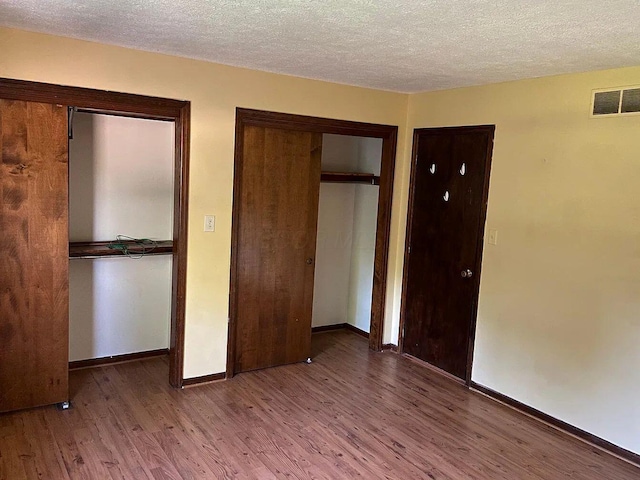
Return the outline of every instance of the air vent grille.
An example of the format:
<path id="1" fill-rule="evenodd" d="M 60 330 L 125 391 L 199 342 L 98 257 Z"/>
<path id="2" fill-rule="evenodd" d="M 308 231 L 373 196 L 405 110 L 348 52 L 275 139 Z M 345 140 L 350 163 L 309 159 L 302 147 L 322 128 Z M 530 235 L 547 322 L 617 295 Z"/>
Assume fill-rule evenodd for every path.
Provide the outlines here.
<path id="1" fill-rule="evenodd" d="M 628 89 L 623 91 L 621 106 L 621 113 L 636 113 L 640 112 L 640 88 L 636 88 L 632 89 Z"/>
<path id="2" fill-rule="evenodd" d="M 630 87 L 593 91 L 591 115 L 594 117 L 620 115 L 636 114 L 640 113 L 640 86 L 636 87 Z"/>

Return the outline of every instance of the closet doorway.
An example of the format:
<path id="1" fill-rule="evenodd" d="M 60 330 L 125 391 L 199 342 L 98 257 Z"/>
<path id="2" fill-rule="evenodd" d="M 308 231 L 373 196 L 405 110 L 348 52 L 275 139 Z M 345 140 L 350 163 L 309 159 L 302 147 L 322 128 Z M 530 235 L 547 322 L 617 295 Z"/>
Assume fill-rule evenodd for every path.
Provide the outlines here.
<path id="1" fill-rule="evenodd" d="M 82 368 L 128 360 L 168 355 L 171 311 L 173 199 L 174 141 L 174 122 L 75 111 L 70 117 L 69 162 L 69 235 L 70 253 L 69 276 L 69 351 L 70 369 Z"/>
<path id="2" fill-rule="evenodd" d="M 302 361 L 310 356 L 315 269 L 317 260 L 318 212 L 320 182 L 359 184 L 366 183 L 379 191 L 376 207 L 370 302 L 369 347 L 378 351 L 382 349 L 382 327 L 385 297 L 393 173 L 396 147 L 397 127 L 259 111 L 238 108 L 236 114 L 236 135 L 229 334 L 227 376 L 246 371 Z M 371 139 L 378 150 L 379 172 L 359 172 L 357 161 L 344 171 L 322 171 L 322 150 L 326 135 L 358 137 L 364 141 Z M 350 207 L 351 212 L 355 207 L 354 199 Z"/>
<path id="3" fill-rule="evenodd" d="M 92 255 L 97 256 L 109 255 L 108 247 L 100 242 L 86 242 L 85 246 L 69 245 L 67 197 L 69 174 L 67 169 L 71 111 L 170 122 L 175 126 L 172 140 L 173 158 L 172 172 L 173 184 L 172 220 L 168 240 L 158 247 L 171 253 L 169 363 L 169 383 L 175 387 L 183 386 L 183 358 L 186 268 L 190 103 L 185 101 L 0 78 L 0 135 L 4 145 L 0 173 L 0 190 L 13 193 L 14 201 L 3 204 L 0 210 L 0 222 L 11 226 L 4 231 L 6 241 L 0 251 L 0 276 L 5 295 L 0 303 L 5 348 L 0 349 L 0 411 L 10 411 L 69 400 L 68 383 L 69 357 L 68 329 L 69 325 L 68 268 L 70 256 Z M 16 303 L 15 298 L 30 298 L 24 288 L 36 287 L 43 301 Z M 54 275 L 45 269 L 45 263 L 53 265 Z M 38 275 L 44 279 L 39 282 L 29 280 Z M 21 271 L 29 273 L 30 277 L 16 273 Z"/>
<path id="4" fill-rule="evenodd" d="M 378 202 L 383 140 L 379 138 L 324 134 L 322 138 L 321 175 L 318 215 L 317 239 L 312 320 L 312 332 L 346 329 L 368 338 L 370 329 L 371 318 Z"/>

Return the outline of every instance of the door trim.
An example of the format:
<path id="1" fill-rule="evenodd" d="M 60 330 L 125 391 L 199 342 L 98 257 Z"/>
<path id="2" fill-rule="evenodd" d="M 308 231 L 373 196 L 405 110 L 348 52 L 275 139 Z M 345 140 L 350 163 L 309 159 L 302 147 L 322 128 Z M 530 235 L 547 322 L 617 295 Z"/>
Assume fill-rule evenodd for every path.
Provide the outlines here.
<path id="1" fill-rule="evenodd" d="M 170 362 L 169 383 L 174 387 L 179 388 L 183 386 L 184 341 L 185 319 L 187 239 L 190 127 L 190 101 L 185 101 L 101 90 L 11 79 L 0 78 L 0 98 L 12 100 L 28 101 L 73 106 L 85 112 L 115 115 L 175 122 L 174 210 L 173 241 L 172 298 L 171 328 L 169 355 Z"/>
<path id="2" fill-rule="evenodd" d="M 421 133 L 441 134 L 460 133 L 489 133 L 489 140 L 485 160 L 485 172 L 483 184 L 482 204 L 480 216 L 480 224 L 479 233 L 476 244 L 476 262 L 472 270 L 478 273 L 473 276 L 473 297 L 472 314 L 467 355 L 466 377 L 464 381 L 467 386 L 471 386 L 471 378 L 477 320 L 478 302 L 481 272 L 484 237 L 488 200 L 490 173 L 495 132 L 495 125 L 478 125 L 476 126 L 463 126 L 428 128 L 422 128 L 414 129 L 413 138 L 407 219 L 402 282 L 398 353 L 404 353 L 404 329 L 406 314 L 406 293 L 409 257 L 409 247 L 411 240 L 413 221 L 416 167 L 418 147 L 418 139 Z"/>
<path id="3" fill-rule="evenodd" d="M 383 139 L 378 205 L 372 301 L 372 310 L 369 339 L 369 349 L 381 352 L 388 265 L 389 242 L 391 222 L 391 206 L 397 142 L 397 126 L 374 124 L 248 109 L 237 107 L 236 113 L 232 226 L 229 313 L 227 360 L 227 378 L 231 378 L 234 374 L 236 347 L 237 284 L 238 276 L 237 254 L 239 245 L 239 214 L 237 206 L 240 202 L 242 178 L 244 128 L 248 125 L 311 132 L 378 138 Z"/>

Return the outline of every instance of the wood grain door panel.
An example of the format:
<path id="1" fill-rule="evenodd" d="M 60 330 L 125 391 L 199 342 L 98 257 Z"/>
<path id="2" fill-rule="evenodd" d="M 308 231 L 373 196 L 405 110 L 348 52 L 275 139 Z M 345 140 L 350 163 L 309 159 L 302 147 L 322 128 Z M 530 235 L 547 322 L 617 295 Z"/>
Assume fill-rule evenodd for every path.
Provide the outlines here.
<path id="1" fill-rule="evenodd" d="M 459 128 L 425 129 L 416 132 L 416 157 L 413 174 L 411 215 L 405 279 L 403 351 L 428 362 L 462 379 L 467 379 L 471 339 L 474 331 L 481 258 L 481 249 L 485 218 L 488 172 L 493 134 L 493 127 L 461 127 Z M 471 277 L 461 275 L 467 269 L 472 272 Z"/>
<path id="2" fill-rule="evenodd" d="M 244 130 L 239 212 L 237 264 L 237 294 L 238 298 L 235 367 L 237 373 L 250 370 L 303 361 L 310 356 L 311 320 L 320 176 L 321 134 L 247 125 Z"/>
<path id="3" fill-rule="evenodd" d="M 0 245 L 0 412 L 56 403 L 68 400 L 68 165 L 67 108 L 53 104 L 0 100 L 0 148 L 1 153 L 0 176 Z"/>

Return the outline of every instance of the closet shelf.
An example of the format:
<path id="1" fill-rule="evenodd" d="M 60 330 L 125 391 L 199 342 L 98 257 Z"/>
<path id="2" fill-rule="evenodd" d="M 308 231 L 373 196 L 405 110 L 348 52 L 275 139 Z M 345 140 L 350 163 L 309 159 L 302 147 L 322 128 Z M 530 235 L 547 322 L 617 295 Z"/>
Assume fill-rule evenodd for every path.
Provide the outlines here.
<path id="1" fill-rule="evenodd" d="M 124 256 L 124 253 L 120 250 L 108 248 L 112 242 L 71 242 L 69 245 L 69 258 L 85 258 L 108 257 Z M 143 256 L 154 255 L 169 255 L 173 253 L 173 241 L 169 240 L 157 241 L 157 244 L 152 251 L 147 251 Z M 130 255 L 138 255 L 142 253 L 142 249 L 140 245 L 133 241 L 117 242 L 127 245 Z"/>
<path id="2" fill-rule="evenodd" d="M 334 183 L 352 183 L 376 185 L 380 185 L 380 177 L 370 173 L 334 172 L 321 172 L 321 182 Z"/>

